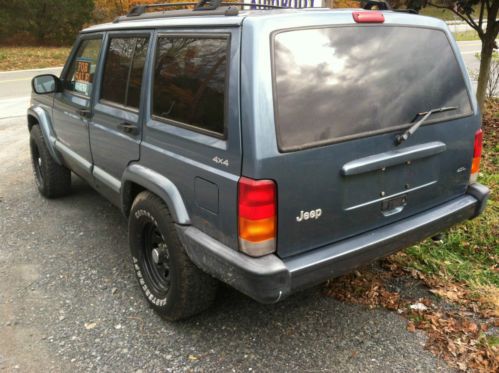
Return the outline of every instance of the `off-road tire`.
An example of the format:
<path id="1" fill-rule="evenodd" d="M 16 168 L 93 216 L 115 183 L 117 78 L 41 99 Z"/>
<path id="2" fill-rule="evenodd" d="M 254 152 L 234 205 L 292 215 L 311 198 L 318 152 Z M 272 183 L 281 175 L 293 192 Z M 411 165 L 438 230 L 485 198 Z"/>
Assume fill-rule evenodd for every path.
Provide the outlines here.
<path id="1" fill-rule="evenodd" d="M 47 198 L 54 198 L 66 195 L 71 191 L 71 171 L 67 168 L 57 163 L 52 157 L 47 146 L 41 130 L 38 125 L 34 125 L 30 132 L 30 146 L 32 163 L 36 186 L 41 194 Z"/>
<path id="2" fill-rule="evenodd" d="M 216 293 L 218 281 L 202 271 L 191 262 L 178 236 L 175 224 L 165 203 L 157 196 L 150 192 L 146 191 L 140 193 L 134 200 L 129 217 L 129 244 L 135 273 L 141 289 L 152 308 L 165 319 L 172 321 L 184 319 L 201 312 L 210 307 L 214 300 Z M 150 255 L 153 240 L 147 235 L 159 236 L 156 247 L 161 247 L 162 257 L 159 264 L 154 259 L 154 255 Z M 159 274 L 163 276 L 156 282 L 154 272 L 159 267 Z M 164 279 L 169 279 L 166 286 L 161 286 Z M 150 234 L 151 228 L 155 232 Z"/>

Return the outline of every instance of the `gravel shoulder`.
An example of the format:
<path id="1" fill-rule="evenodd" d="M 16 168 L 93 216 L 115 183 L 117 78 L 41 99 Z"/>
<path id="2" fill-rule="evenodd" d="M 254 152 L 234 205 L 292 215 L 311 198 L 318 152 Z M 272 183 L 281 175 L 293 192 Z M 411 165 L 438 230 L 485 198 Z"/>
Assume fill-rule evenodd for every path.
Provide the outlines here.
<path id="1" fill-rule="evenodd" d="M 221 288 L 214 308 L 186 322 L 169 323 L 156 316 L 143 300 L 133 275 L 127 244 L 126 222 L 120 212 L 77 177 L 73 177 L 73 194 L 59 200 L 45 200 L 36 192 L 32 176 L 28 148 L 28 137 L 24 117 L 0 119 L 0 371 L 51 371 L 148 372 L 193 370 L 198 371 L 346 371 L 421 372 L 450 371 L 445 364 L 424 350 L 425 334 L 406 332 L 406 320 L 393 313 L 342 303 L 322 295 L 319 287 L 298 294 L 276 305 L 261 305 L 227 287 Z"/>

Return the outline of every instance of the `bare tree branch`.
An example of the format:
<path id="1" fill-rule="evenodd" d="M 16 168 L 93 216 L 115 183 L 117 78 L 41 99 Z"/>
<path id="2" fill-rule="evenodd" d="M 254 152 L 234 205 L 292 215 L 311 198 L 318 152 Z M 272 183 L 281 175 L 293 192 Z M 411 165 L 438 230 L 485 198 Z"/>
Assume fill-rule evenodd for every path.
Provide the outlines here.
<path id="1" fill-rule="evenodd" d="M 429 5 L 436 8 L 449 10 L 463 20 L 473 29 L 478 33 L 481 39 L 482 39 L 483 35 L 483 31 L 469 15 L 464 16 L 453 8 L 448 6 L 443 6 L 435 4 L 431 2 L 428 2 L 428 6 Z"/>

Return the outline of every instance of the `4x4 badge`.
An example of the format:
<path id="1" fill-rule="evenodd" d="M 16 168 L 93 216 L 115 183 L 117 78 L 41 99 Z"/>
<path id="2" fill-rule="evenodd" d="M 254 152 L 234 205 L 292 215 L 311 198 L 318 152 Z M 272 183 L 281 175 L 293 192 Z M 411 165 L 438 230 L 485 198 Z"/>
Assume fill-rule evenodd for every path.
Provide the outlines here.
<path id="1" fill-rule="evenodd" d="M 319 219 L 322 214 L 322 209 L 318 208 L 320 209 L 317 209 L 309 211 L 304 211 L 302 210 L 299 215 L 299 216 L 296 217 L 297 222 L 300 222 L 304 220 L 315 219 L 315 220 Z"/>
<path id="2" fill-rule="evenodd" d="M 224 159 L 217 156 L 215 156 L 212 160 L 216 163 L 220 165 L 225 165 L 223 166 L 229 167 L 229 163 L 228 159 Z"/>

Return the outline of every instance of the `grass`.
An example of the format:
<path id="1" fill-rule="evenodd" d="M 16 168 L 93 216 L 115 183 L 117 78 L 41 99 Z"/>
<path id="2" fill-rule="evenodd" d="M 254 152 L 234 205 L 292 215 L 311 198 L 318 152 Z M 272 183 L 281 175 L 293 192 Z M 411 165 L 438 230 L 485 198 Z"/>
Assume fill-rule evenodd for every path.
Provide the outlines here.
<path id="1" fill-rule="evenodd" d="M 0 46 L 0 71 L 6 71 L 24 69 L 30 69 L 63 66 L 70 52 L 70 48 L 64 47 L 12 47 Z"/>
<path id="2" fill-rule="evenodd" d="M 477 32 L 474 30 L 467 30 L 469 31 L 459 32 L 453 33 L 454 37 L 456 40 L 457 41 L 467 41 L 480 40 L 480 39 Z"/>
<path id="3" fill-rule="evenodd" d="M 497 201 L 491 200 L 485 213 L 476 220 L 467 222 L 460 226 L 449 231 L 442 243 L 435 243 L 431 241 L 426 241 L 419 245 L 409 248 L 406 252 L 412 258 L 411 266 L 425 273 L 449 279 L 455 282 L 464 282 L 472 288 L 489 285 L 499 286 L 499 274 L 495 266 L 499 257 L 498 247 L 499 243 L 498 239 L 499 235 L 498 227 L 499 223 L 499 206 Z M 492 185 L 486 181 L 482 180 L 485 184 Z"/>
<path id="4" fill-rule="evenodd" d="M 457 283 L 470 290 L 470 296 L 489 300 L 497 306 L 499 298 L 499 199 L 496 194 L 499 183 L 499 146 L 497 129 L 499 122 L 499 100 L 488 104 L 484 118 L 484 144 L 481 171 L 479 182 L 488 186 L 492 190 L 486 210 L 480 217 L 464 223 L 449 230 L 442 241 L 436 242 L 429 240 L 423 242 L 406 250 L 403 256 L 403 265 L 418 270 L 426 275 L 439 279 L 443 282 Z"/>
<path id="5" fill-rule="evenodd" d="M 488 344 L 492 346 L 499 346 L 499 337 L 497 336 L 485 336 L 486 342 Z"/>

